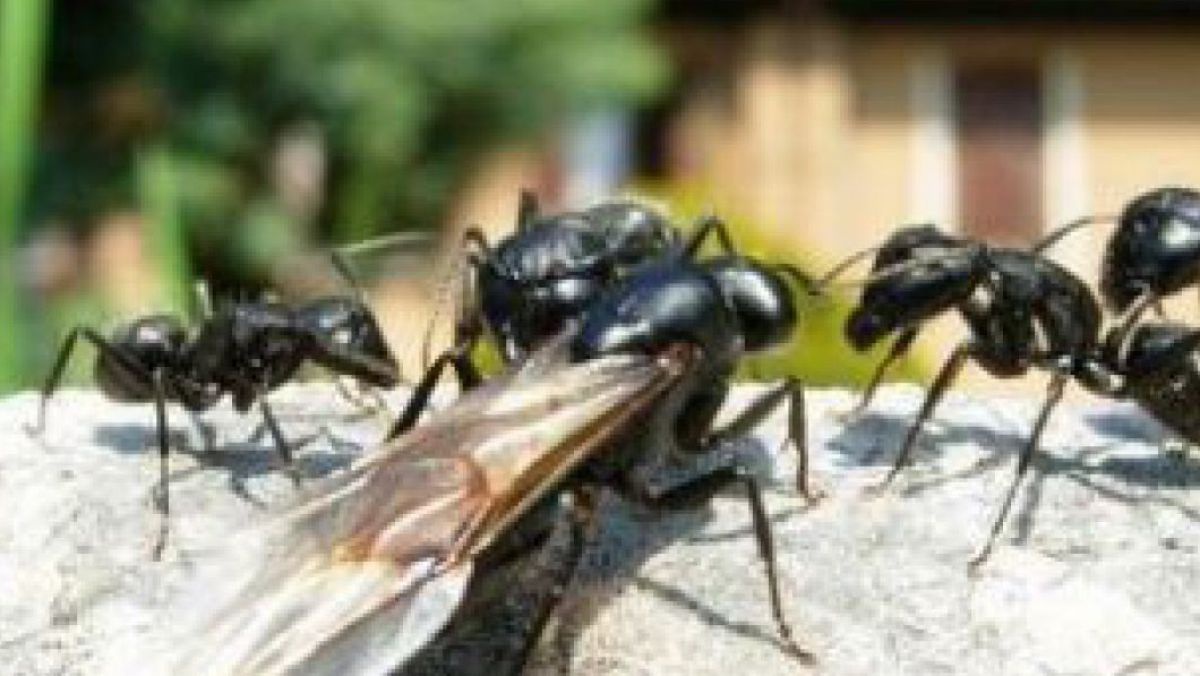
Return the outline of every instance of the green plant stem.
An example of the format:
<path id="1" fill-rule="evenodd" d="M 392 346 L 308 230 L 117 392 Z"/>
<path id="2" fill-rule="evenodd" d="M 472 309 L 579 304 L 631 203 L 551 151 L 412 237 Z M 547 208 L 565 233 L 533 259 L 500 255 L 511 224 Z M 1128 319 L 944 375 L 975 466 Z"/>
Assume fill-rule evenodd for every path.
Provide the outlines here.
<path id="1" fill-rule="evenodd" d="M 30 174 L 30 162 L 35 136 L 34 122 L 40 100 L 48 2 L 44 0 L 0 0 L 0 324 L 5 334 L 0 341 L 0 390 L 8 390 L 21 384 L 25 361 L 22 357 L 24 342 L 21 330 L 18 266 L 16 250 Z"/>

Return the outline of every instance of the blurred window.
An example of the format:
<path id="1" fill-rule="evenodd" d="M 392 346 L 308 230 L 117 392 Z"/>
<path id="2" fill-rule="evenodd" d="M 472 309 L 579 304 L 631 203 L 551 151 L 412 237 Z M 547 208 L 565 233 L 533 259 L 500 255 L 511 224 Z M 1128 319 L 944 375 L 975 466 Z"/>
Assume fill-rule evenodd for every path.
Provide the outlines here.
<path id="1" fill-rule="evenodd" d="M 959 159 L 959 188 L 960 222 L 965 233 L 996 244 L 1017 245 L 1029 243 L 1042 232 L 1042 97 L 1040 73 L 1036 65 L 1006 65 L 967 66 L 960 68 L 955 77 L 955 104 Z"/>

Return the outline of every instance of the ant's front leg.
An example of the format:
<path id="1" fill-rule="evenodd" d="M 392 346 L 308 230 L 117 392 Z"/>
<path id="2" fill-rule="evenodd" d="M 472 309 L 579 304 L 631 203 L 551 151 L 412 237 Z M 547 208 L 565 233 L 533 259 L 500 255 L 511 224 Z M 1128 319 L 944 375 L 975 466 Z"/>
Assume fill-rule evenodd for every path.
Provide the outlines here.
<path id="1" fill-rule="evenodd" d="M 783 445 L 793 444 L 797 454 L 796 488 L 809 502 L 820 498 L 820 491 L 814 491 L 809 484 L 809 463 L 804 395 L 802 382 L 793 377 L 788 377 L 781 383 L 769 389 L 760 395 L 722 429 L 714 431 L 710 436 L 709 446 L 718 440 L 746 437 L 769 416 L 786 401 L 788 406 L 788 429 Z"/>
<path id="2" fill-rule="evenodd" d="M 1130 344 L 1130 338 L 1141 317 L 1148 308 L 1155 307 L 1160 315 L 1164 314 L 1161 307 L 1161 297 L 1151 289 L 1144 289 L 1124 311 L 1115 319 L 1109 332 L 1109 340 L 1117 344 L 1119 358 L 1123 360 L 1127 354 Z"/>
<path id="3" fill-rule="evenodd" d="M 849 420 L 861 414 L 870 404 L 874 397 L 886 374 L 896 362 L 906 354 L 915 340 L 920 330 L 920 325 L 903 331 L 894 341 L 887 355 L 876 368 L 858 403 L 848 410 L 836 416 L 842 420 Z"/>
<path id="4" fill-rule="evenodd" d="M 965 342 L 956 347 L 936 377 L 922 405 L 916 418 L 909 428 L 903 443 L 897 455 L 892 468 L 881 484 L 874 490 L 880 490 L 888 486 L 896 476 L 909 462 L 916 441 L 924 425 L 941 399 L 957 377 L 968 360 L 975 356 L 976 348 L 972 342 Z"/>
<path id="5" fill-rule="evenodd" d="M 414 389 L 405 408 L 385 438 L 391 440 L 412 429 L 428 406 L 434 388 L 440 379 L 447 366 L 453 367 L 461 389 L 465 391 L 478 386 L 482 381 L 482 377 L 469 356 L 475 342 L 471 341 L 450 349 L 438 356 Z"/>

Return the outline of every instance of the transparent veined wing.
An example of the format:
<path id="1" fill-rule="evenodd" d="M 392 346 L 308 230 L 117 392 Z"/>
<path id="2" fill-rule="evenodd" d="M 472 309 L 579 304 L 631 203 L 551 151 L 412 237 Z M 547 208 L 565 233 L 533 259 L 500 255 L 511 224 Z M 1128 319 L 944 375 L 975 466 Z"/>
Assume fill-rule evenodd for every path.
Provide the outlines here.
<path id="1" fill-rule="evenodd" d="M 171 648 L 169 673 L 182 675 L 387 674 L 432 638 L 450 618 L 466 588 L 473 558 L 562 478 L 622 431 L 679 377 L 692 353 L 672 349 L 656 358 L 623 356 L 569 364 L 560 344 L 530 358 L 522 367 L 471 392 L 413 431 L 364 457 L 340 476 L 322 485 L 312 496 L 238 544 L 208 590 L 207 619 Z"/>

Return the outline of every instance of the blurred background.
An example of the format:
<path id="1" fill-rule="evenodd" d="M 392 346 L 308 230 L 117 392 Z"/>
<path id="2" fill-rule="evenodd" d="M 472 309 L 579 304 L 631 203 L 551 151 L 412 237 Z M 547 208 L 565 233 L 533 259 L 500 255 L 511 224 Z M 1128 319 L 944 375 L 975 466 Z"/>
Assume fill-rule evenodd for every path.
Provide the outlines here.
<path id="1" fill-rule="evenodd" d="M 373 302 L 409 372 L 448 250 L 463 227 L 477 223 L 498 238 L 511 230 L 520 187 L 532 188 L 551 209 L 582 206 L 611 194 L 632 192 L 662 200 L 683 223 L 709 207 L 734 222 L 737 240 L 751 252 L 820 270 L 853 251 L 877 243 L 898 225 L 928 221 L 1000 244 L 1027 243 L 1051 226 L 1088 214 L 1110 214 L 1140 191 L 1168 184 L 1200 186 L 1200 0 L 519 0 L 0 0 L 0 390 L 38 385 L 63 334 L 79 322 L 107 329 L 142 312 L 191 310 L 193 281 L 205 279 L 217 298 L 257 298 L 266 292 L 297 300 L 343 290 L 322 251 L 331 245 L 398 231 L 428 231 L 430 246 L 363 263 Z M 819 383 L 859 383 L 878 355 L 855 356 L 841 344 L 840 302 L 806 308 L 806 330 L 789 351 L 746 368 L 751 377 L 795 373 Z M 935 326 L 897 377 L 928 374 L 962 332 L 954 319 Z M 1071 236 L 1053 253 L 1094 280 L 1106 227 Z M 90 356 L 73 365 L 72 378 L 87 381 Z M 1195 315 L 1195 297 L 1178 301 L 1172 311 Z"/>

